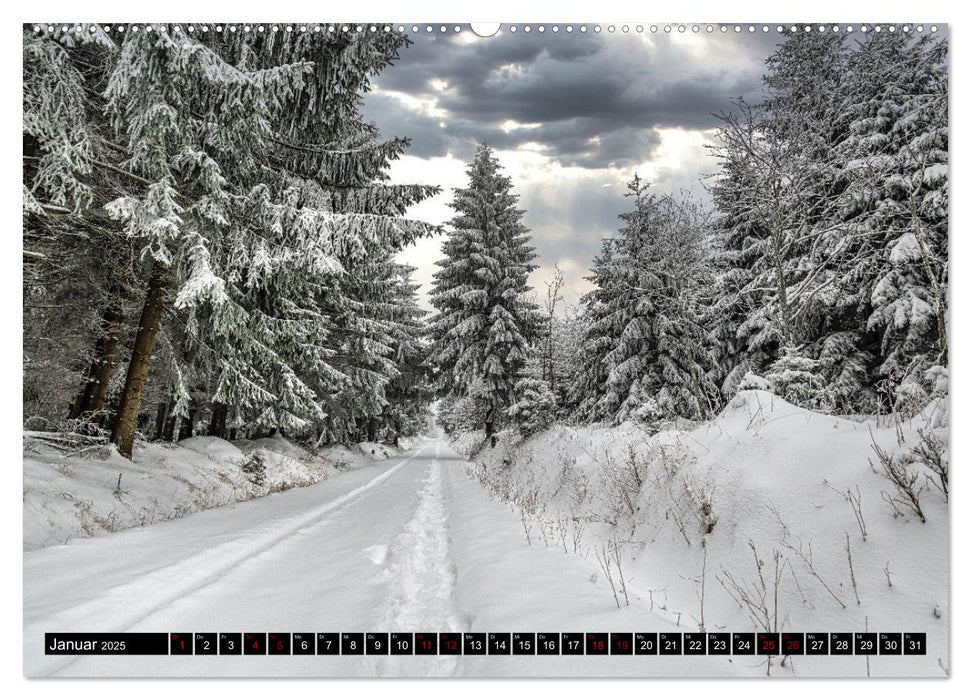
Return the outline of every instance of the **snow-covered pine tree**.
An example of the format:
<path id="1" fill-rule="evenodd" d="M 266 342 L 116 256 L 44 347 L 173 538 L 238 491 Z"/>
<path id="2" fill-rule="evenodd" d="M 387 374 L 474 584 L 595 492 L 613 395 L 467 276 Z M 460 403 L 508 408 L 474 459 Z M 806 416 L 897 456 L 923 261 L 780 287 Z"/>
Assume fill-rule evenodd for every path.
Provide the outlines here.
<path id="1" fill-rule="evenodd" d="M 711 191 L 719 211 L 718 297 L 711 318 L 716 331 L 723 394 L 732 394 L 747 371 L 765 372 L 776 360 L 802 357 L 828 377 L 814 385 L 824 392 L 841 382 L 846 396 L 860 400 L 865 392 L 866 355 L 856 306 L 837 290 L 834 260 L 843 229 L 838 199 L 843 187 L 834 148 L 846 128 L 840 112 L 840 87 L 846 73 L 846 52 L 841 35 L 800 32 L 788 38 L 768 59 L 764 100 L 756 106 L 737 101 L 734 113 L 724 114 L 719 146 L 712 149 L 721 160 L 722 174 L 713 180 Z"/>
<path id="2" fill-rule="evenodd" d="M 500 164 L 490 147 L 481 144 L 468 168 L 469 186 L 456 190 L 452 206 L 457 215 L 449 222 L 453 228 L 443 246 L 444 259 L 439 262 L 432 289 L 432 303 L 437 310 L 430 323 L 431 350 L 429 359 L 440 368 L 441 389 L 447 394 L 465 397 L 477 386 L 475 400 L 485 406 L 481 427 L 491 439 L 500 427 L 506 409 L 515 402 L 515 386 L 527 357 L 528 348 L 540 322 L 536 306 L 526 298 L 528 276 L 535 267 L 533 249 L 529 244 L 528 230 L 522 223 L 523 211 L 516 208 L 517 195 L 513 194 L 510 178 L 502 174 Z"/>
<path id="3" fill-rule="evenodd" d="M 946 40 L 895 33 L 873 33 L 852 50 L 837 35 L 795 33 L 769 58 L 765 101 L 755 106 L 739 104 L 736 113 L 726 117 L 716 152 L 722 159 L 722 176 L 715 179 L 712 193 L 721 216 L 718 289 L 721 295 L 713 314 L 727 393 L 750 369 L 776 377 L 779 390 L 813 407 L 848 412 L 878 409 L 878 381 L 918 406 L 941 380 L 935 363 L 946 363 L 947 191 Z M 790 393 L 791 378 L 802 388 Z"/>
<path id="4" fill-rule="evenodd" d="M 947 41 L 927 35 L 916 39 L 900 33 L 871 34 L 850 57 L 851 70 L 842 91 L 848 131 L 838 148 L 847 187 L 842 199 L 848 221 L 844 254 L 838 260 L 842 293 L 857 300 L 864 319 L 861 329 L 873 335 L 879 361 L 871 370 L 874 379 L 886 384 L 890 398 L 899 405 L 922 406 L 936 381 L 935 365 L 947 366 L 947 218 L 948 182 Z"/>
<path id="5" fill-rule="evenodd" d="M 605 420 L 608 416 L 603 410 L 602 393 L 609 376 L 609 368 L 604 360 L 615 345 L 622 330 L 632 318 L 634 310 L 631 296 L 625 294 L 621 272 L 615 261 L 617 239 L 607 238 L 601 242 L 601 251 L 594 259 L 590 273 L 585 279 L 593 284 L 593 289 L 581 296 L 581 334 L 578 345 L 578 370 L 570 390 L 570 402 L 579 420 L 591 422 Z"/>
<path id="6" fill-rule="evenodd" d="M 419 287 L 411 278 L 416 268 L 396 262 L 391 268 L 394 294 L 393 311 L 393 345 L 392 356 L 396 373 L 385 390 L 386 405 L 380 417 L 382 435 L 396 443 L 400 437 L 419 434 L 426 427 L 429 406 L 435 396 L 431 369 L 426 362 L 427 352 L 424 322 L 427 312 L 418 306 L 417 294 Z"/>
<path id="7" fill-rule="evenodd" d="M 377 418 L 385 409 L 384 389 L 398 375 L 392 359 L 395 327 L 393 290 L 396 271 L 391 255 L 416 238 L 436 228 L 403 218 L 407 207 L 439 191 L 437 187 L 387 184 L 387 169 L 408 145 L 407 139 L 380 140 L 376 129 L 360 119 L 360 93 L 367 89 L 369 77 L 391 62 L 407 39 L 394 33 L 352 33 L 322 32 L 265 34 L 231 46 L 232 54 L 268 70 L 282 63 L 302 63 L 311 67 L 312 80 L 308 89 L 292 97 L 290 106 L 273 125 L 272 147 L 256 187 L 265 187 L 269 197 L 263 211 L 265 232 L 246 235 L 259 249 L 256 256 L 240 255 L 229 265 L 245 283 L 235 286 L 246 309 L 255 308 L 263 322 L 257 336 L 262 346 L 273 348 L 293 374 L 284 374 L 273 393 L 293 398 L 255 411 L 225 392 L 218 397 L 233 406 L 236 424 L 261 429 L 283 428 L 321 441 L 359 439 L 375 434 Z M 260 285 L 274 284 L 275 294 L 261 293 Z M 232 377 L 232 363 L 224 374 Z"/>
<path id="8" fill-rule="evenodd" d="M 522 375 L 515 386 L 516 402 L 507 409 L 507 414 L 517 426 L 521 434 L 525 436 L 537 433 L 552 424 L 562 407 L 557 395 L 565 396 L 567 388 L 565 378 L 573 376 L 563 374 L 559 360 L 566 349 L 560 346 L 561 339 L 559 332 L 561 328 L 556 311 L 563 300 L 560 292 L 564 283 L 564 274 L 555 264 L 552 279 L 546 282 L 546 294 L 543 300 L 542 322 L 531 347 Z"/>
<path id="9" fill-rule="evenodd" d="M 702 323 L 702 302 L 711 278 L 707 215 L 695 202 L 653 195 L 637 176 L 629 184 L 628 195 L 634 202 L 632 210 L 620 215 L 625 224 L 614 239 L 604 244 L 602 254 L 596 259 L 592 279 L 598 288 L 582 298 L 589 324 L 581 353 L 584 368 L 574 392 L 578 399 L 578 415 L 585 420 L 650 420 L 675 417 L 700 418 L 709 414 L 714 388 L 709 377 L 712 361 L 709 350 L 710 341 Z"/>
<path id="10" fill-rule="evenodd" d="M 95 140 L 103 162 L 79 152 L 71 169 L 44 167 L 42 143 L 33 189 L 25 194 L 25 210 L 34 217 L 52 210 L 62 214 L 85 204 L 81 185 L 91 163 L 112 177 L 113 202 L 100 202 L 140 254 L 134 274 L 146 291 L 112 436 L 122 453 L 130 455 L 157 335 L 182 327 L 167 344 L 175 365 L 166 375 L 196 384 L 172 387 L 173 409 L 186 415 L 186 397 L 202 386 L 201 401 L 212 396 L 214 429 L 221 430 L 228 412 L 233 423 L 302 430 L 325 419 L 328 400 L 337 401 L 350 379 L 331 363 L 338 325 L 326 308 L 356 306 L 368 327 L 367 299 L 346 297 L 345 306 L 336 297 L 355 286 L 344 275 L 351 267 L 384 258 L 434 227 L 402 218 L 405 208 L 435 192 L 437 188 L 386 185 L 386 169 L 408 144 L 401 138 L 381 143 L 374 128 L 360 120 L 358 103 L 371 75 L 391 62 L 407 39 L 393 32 L 206 32 L 192 25 L 135 26 L 123 34 L 39 32 L 39 68 L 30 68 L 37 99 L 27 91 L 25 129 L 35 140 L 53 143 L 76 125 L 70 121 L 44 132 L 45 115 L 32 122 L 33 106 L 51 103 L 52 95 L 77 93 L 75 75 L 59 57 L 85 51 L 93 41 L 102 47 L 104 110 L 79 110 L 75 114 L 106 113 Z M 387 359 L 391 346 L 378 343 L 364 348 Z M 391 381 L 395 371 L 385 363 L 381 382 Z M 57 194 L 52 183 L 66 183 Z"/>
<path id="11" fill-rule="evenodd" d="M 83 33 L 37 31 L 29 24 L 23 31 L 23 95 L 24 389 L 24 415 L 44 417 L 48 425 L 76 417 L 99 426 L 103 419 L 109 384 L 131 314 L 132 246 L 117 223 L 111 221 L 101 207 L 131 181 L 108 165 L 117 154 L 104 137 L 107 130 L 102 91 L 116 48 L 99 27 Z"/>

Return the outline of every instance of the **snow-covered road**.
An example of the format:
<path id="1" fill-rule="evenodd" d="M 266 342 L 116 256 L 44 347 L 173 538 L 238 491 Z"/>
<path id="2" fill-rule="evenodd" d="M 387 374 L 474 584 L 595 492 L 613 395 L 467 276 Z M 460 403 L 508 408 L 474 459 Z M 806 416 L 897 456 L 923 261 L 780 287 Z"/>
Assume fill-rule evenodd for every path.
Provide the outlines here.
<path id="1" fill-rule="evenodd" d="M 400 457 L 359 468 L 319 484 L 197 514 L 175 521 L 24 553 L 24 669 L 27 676 L 292 676 L 455 675 L 477 676 L 644 675 L 750 675 L 760 660 L 718 657 L 436 656 L 261 656 L 76 657 L 43 655 L 44 632 L 392 632 L 396 631 L 569 632 L 678 631 L 676 625 L 651 613 L 646 602 L 635 600 L 619 611 L 595 561 L 526 543 L 518 516 L 466 476 L 463 461 L 438 437 Z"/>

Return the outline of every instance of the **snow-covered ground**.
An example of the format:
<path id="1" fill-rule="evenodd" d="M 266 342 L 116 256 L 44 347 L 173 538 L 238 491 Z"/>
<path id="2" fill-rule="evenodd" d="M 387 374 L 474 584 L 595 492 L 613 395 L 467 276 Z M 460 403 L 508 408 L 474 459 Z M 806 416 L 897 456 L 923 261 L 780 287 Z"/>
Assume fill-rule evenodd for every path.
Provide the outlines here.
<path id="1" fill-rule="evenodd" d="M 941 426 L 942 404 L 904 423 L 889 417 L 848 420 L 802 410 L 765 391 L 744 391 L 714 420 L 688 430 L 673 430 L 651 435 L 632 423 L 613 428 L 559 426 L 521 443 L 506 434 L 496 447 L 478 453 L 472 473 L 500 500 L 509 503 L 535 547 L 564 550 L 598 566 L 598 558 L 607 560 L 623 608 L 622 577 L 629 597 L 685 631 L 763 631 L 767 628 L 793 632 L 927 632 L 928 654 L 924 657 L 794 657 L 768 670 L 772 675 L 943 676 L 949 666 L 949 513 L 935 476 L 913 451 L 922 434 L 934 437 L 947 458 L 948 431 Z M 886 499 L 898 494 L 881 473 L 874 443 L 917 475 L 925 523 L 902 501 L 892 506 Z M 477 439 L 467 435 L 456 446 L 468 449 Z"/>
<path id="2" fill-rule="evenodd" d="M 575 675 L 721 675 L 745 672 L 727 659 L 560 657 L 182 657 L 55 657 L 42 654 L 44 631 L 421 631 L 501 631 L 674 630 L 676 625 L 653 614 L 642 603 L 618 611 L 591 561 L 530 547 L 521 536 L 518 518 L 466 476 L 464 462 L 439 439 L 432 439 L 408 455 L 352 470 L 312 486 L 155 525 L 29 552 L 24 556 L 24 669 L 27 676 L 170 676 Z"/>
<path id="3" fill-rule="evenodd" d="M 691 429 L 649 436 L 629 424 L 615 429 L 557 427 L 522 444 L 506 439 L 467 462 L 442 438 L 429 438 L 407 454 L 346 470 L 319 483 L 145 527 L 51 546 L 24 554 L 24 673 L 29 676 L 762 676 L 942 676 L 948 666 L 948 511 L 942 494 L 927 486 L 920 497 L 927 523 L 906 512 L 896 517 L 880 494 L 892 487 L 870 468 L 874 443 L 900 456 L 910 451 L 925 417 L 896 427 L 892 421 L 852 421 L 806 412 L 762 391 L 743 392 L 717 419 Z M 764 657 L 667 656 L 639 657 L 515 656 L 61 657 L 43 655 L 44 631 L 262 632 L 475 631 L 485 632 L 756 631 L 763 598 L 770 625 L 792 632 L 927 632 L 928 656 L 792 657 L 767 668 Z M 866 539 L 845 490 L 859 496 Z"/>
<path id="4" fill-rule="evenodd" d="M 273 492 L 313 484 L 346 470 L 390 457 L 398 451 L 382 444 L 364 443 L 350 447 L 338 446 L 326 447 L 316 456 L 280 437 L 231 443 L 214 437 L 195 437 L 176 443 L 136 443 L 133 462 L 104 445 L 72 450 L 57 449 L 29 432 L 24 438 L 23 483 L 23 546 L 26 551 L 67 542 L 73 538 L 98 535 L 181 517 L 194 512 L 267 495 Z M 262 456 L 266 471 L 260 485 L 242 467 L 255 452 Z"/>

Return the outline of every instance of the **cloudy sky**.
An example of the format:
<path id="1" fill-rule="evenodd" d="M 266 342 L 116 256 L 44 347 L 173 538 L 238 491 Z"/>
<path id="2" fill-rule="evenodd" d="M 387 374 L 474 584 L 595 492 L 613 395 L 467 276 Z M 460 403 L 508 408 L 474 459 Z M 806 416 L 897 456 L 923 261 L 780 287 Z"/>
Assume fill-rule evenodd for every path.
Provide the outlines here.
<path id="1" fill-rule="evenodd" d="M 411 33 L 415 43 L 402 51 L 399 61 L 379 76 L 364 103 L 365 116 L 378 124 L 383 136 L 406 136 L 413 142 L 408 154 L 393 166 L 394 182 L 441 185 L 444 193 L 413 208 L 408 215 L 439 224 L 451 218 L 451 188 L 466 185 L 465 167 L 480 140 L 492 145 L 515 187 L 540 260 L 531 284 L 542 293 L 556 263 L 564 271 L 566 303 L 574 303 L 590 284 L 583 279 L 603 239 L 618 227 L 617 214 L 624 211 L 626 183 L 636 171 L 662 192 L 689 190 L 705 198 L 699 179 L 717 169 L 704 145 L 713 141 L 717 112 L 729 109 L 733 97 L 757 98 L 765 59 L 779 39 L 777 34 L 694 33 L 635 32 L 581 31 L 538 32 L 535 24 L 527 34 L 520 24 L 515 34 L 505 25 L 496 35 L 483 39 L 464 27 L 460 33 Z M 440 252 L 441 239 L 424 239 L 399 257 L 418 268 L 416 278 L 423 286 L 423 305 Z"/>

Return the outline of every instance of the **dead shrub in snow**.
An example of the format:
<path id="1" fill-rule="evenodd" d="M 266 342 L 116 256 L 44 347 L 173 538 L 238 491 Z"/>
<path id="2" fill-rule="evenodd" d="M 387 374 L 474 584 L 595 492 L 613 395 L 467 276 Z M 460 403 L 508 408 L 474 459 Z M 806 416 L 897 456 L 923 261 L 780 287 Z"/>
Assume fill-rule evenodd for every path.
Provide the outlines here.
<path id="1" fill-rule="evenodd" d="M 702 538 L 711 533 L 718 521 L 714 508 L 713 487 L 702 482 L 699 476 L 686 471 L 686 467 L 693 463 L 695 459 L 693 452 L 680 442 L 673 445 L 657 445 L 653 447 L 647 469 L 647 493 L 645 500 L 671 503 L 665 513 L 665 519 L 674 522 L 689 547 L 696 530 L 692 522 L 696 523 Z"/>
<path id="2" fill-rule="evenodd" d="M 868 534 L 862 510 L 862 497 L 859 485 L 855 485 L 855 491 L 849 488 L 844 491 L 835 488 L 829 481 L 824 478 L 823 483 L 840 496 L 850 505 L 862 536 L 863 542 L 867 541 Z"/>
<path id="3" fill-rule="evenodd" d="M 914 457 L 920 461 L 935 475 L 935 479 L 929 479 L 930 483 L 940 490 L 947 501 L 949 497 L 949 458 L 945 442 L 932 431 L 918 430 L 919 440 L 918 444 L 911 452 Z"/>
<path id="4" fill-rule="evenodd" d="M 626 586 L 626 579 L 623 572 L 622 563 L 624 549 L 615 536 L 609 540 L 602 540 L 595 550 L 595 554 L 602 570 L 611 588 L 616 605 L 621 609 L 620 596 L 623 596 L 626 605 L 630 606 L 628 592 Z"/>
<path id="5" fill-rule="evenodd" d="M 920 483 L 920 474 L 917 470 L 912 468 L 912 454 L 900 457 L 884 450 L 873 439 L 872 447 L 877 458 L 879 467 L 870 462 L 875 471 L 885 477 L 895 488 L 895 495 L 887 494 L 885 497 L 895 508 L 899 506 L 910 509 L 924 523 L 926 519 L 920 503 L 920 496 L 924 489 L 924 485 Z"/>
<path id="6" fill-rule="evenodd" d="M 576 518 L 589 508 L 591 496 L 590 481 L 590 475 L 583 470 L 579 468 L 576 453 L 577 446 L 573 440 L 569 441 L 562 440 L 558 441 L 558 460 L 559 470 L 550 495 L 550 501 L 565 500 L 566 510 Z"/>
<path id="7" fill-rule="evenodd" d="M 647 477 L 655 489 L 660 489 L 671 484 L 693 457 L 679 442 L 675 445 L 657 445 L 652 450 L 651 458 L 648 462 Z"/>
<path id="8" fill-rule="evenodd" d="M 721 576 L 716 575 L 716 579 L 736 603 L 747 612 L 750 618 L 757 628 L 769 633 L 777 631 L 779 618 L 779 596 L 784 564 L 779 550 L 773 550 L 771 557 L 771 569 L 760 555 L 754 542 L 749 540 L 749 547 L 754 557 L 756 576 L 752 581 L 739 581 L 731 571 L 721 565 Z"/>
<path id="9" fill-rule="evenodd" d="M 616 459 L 607 450 L 603 459 L 598 461 L 601 479 L 601 498 L 603 509 L 603 520 L 614 527 L 624 521 L 630 522 L 632 531 L 636 528 L 636 517 L 639 510 L 638 504 L 643 484 L 642 471 L 643 467 L 633 445 L 629 445 L 627 458 L 623 461 Z"/>
<path id="10" fill-rule="evenodd" d="M 822 577 L 815 565 L 812 544 L 810 540 L 805 546 L 803 542 L 800 538 L 797 548 L 787 540 L 787 537 L 783 537 L 782 544 L 799 557 L 808 572 L 841 607 L 842 609 L 846 609 L 846 604 L 840 599 L 829 585 Z"/>

